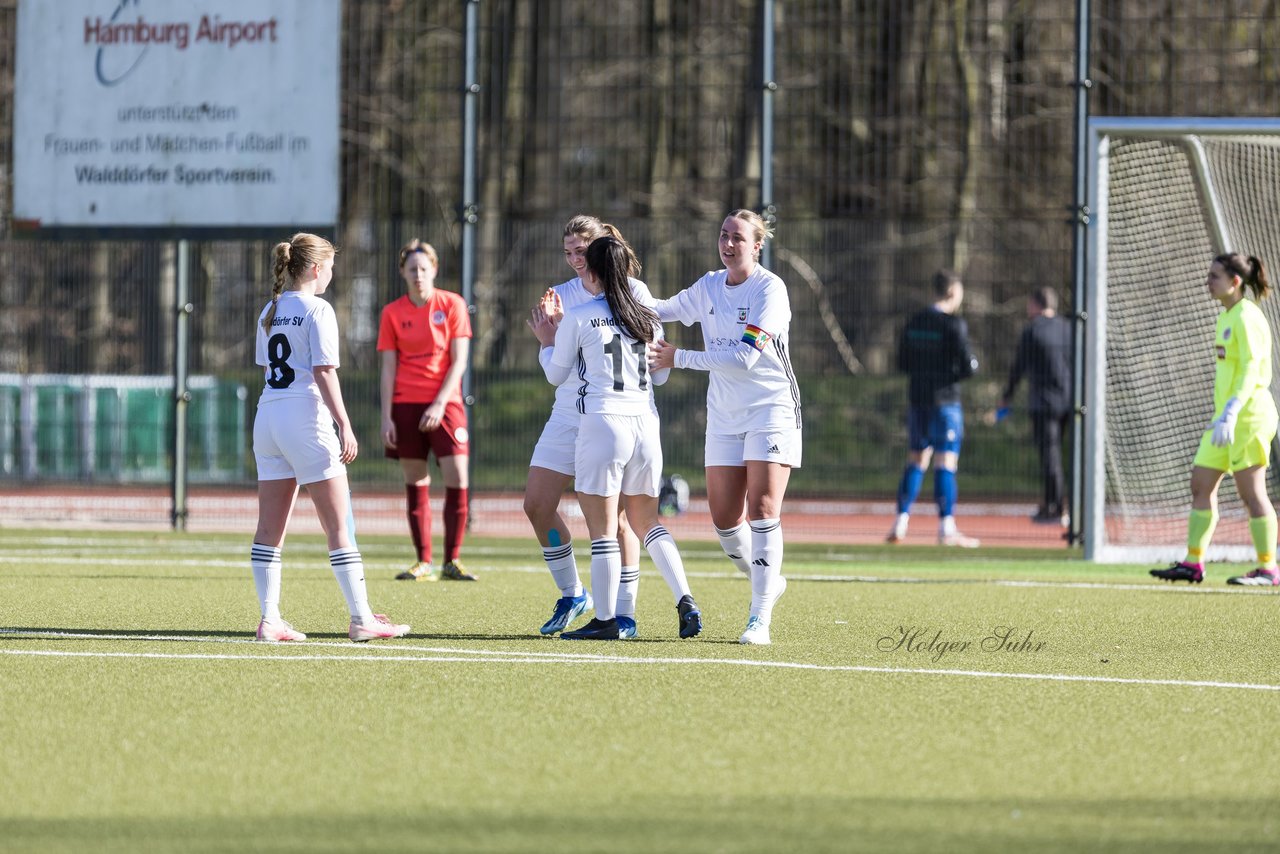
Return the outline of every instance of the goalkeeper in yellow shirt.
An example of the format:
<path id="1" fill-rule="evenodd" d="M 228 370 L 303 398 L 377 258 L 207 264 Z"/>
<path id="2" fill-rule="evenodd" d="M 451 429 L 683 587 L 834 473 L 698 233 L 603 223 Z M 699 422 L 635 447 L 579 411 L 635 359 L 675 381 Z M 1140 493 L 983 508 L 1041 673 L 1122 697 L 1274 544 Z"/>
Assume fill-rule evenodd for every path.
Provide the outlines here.
<path id="1" fill-rule="evenodd" d="M 1217 318 L 1215 337 L 1216 367 L 1214 393 L 1215 418 L 1204 433 L 1194 460 L 1191 480 L 1192 508 L 1189 515 L 1187 552 L 1184 560 L 1150 573 L 1163 580 L 1198 583 L 1204 579 L 1203 558 L 1217 522 L 1217 492 L 1224 474 L 1230 471 L 1249 516 L 1249 526 L 1259 566 L 1245 575 L 1228 578 L 1228 584 L 1255 586 L 1280 586 L 1276 560 L 1277 523 L 1275 510 L 1267 494 L 1265 478 L 1271 444 L 1277 433 L 1277 409 L 1270 390 L 1272 340 L 1268 322 L 1258 305 L 1245 298 L 1245 288 L 1251 289 L 1259 301 L 1272 290 L 1260 259 L 1225 253 L 1213 259 L 1206 282 L 1208 293 L 1226 309 Z"/>

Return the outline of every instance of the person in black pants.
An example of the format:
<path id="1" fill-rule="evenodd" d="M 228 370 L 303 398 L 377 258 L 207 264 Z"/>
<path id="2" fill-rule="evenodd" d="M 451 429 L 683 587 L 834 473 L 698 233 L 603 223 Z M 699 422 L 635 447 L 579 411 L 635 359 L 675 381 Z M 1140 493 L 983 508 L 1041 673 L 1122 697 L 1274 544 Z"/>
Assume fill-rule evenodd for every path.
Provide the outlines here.
<path id="1" fill-rule="evenodd" d="M 1071 415 L 1071 376 L 1072 334 L 1070 324 L 1057 315 L 1058 294 L 1050 287 L 1041 285 L 1030 294 L 1027 304 L 1028 322 L 1021 334 L 1016 357 L 1001 397 L 1000 408 L 1005 411 L 1022 377 L 1028 377 L 1028 411 L 1032 421 L 1034 438 L 1039 453 L 1043 488 L 1043 500 L 1032 520 L 1038 523 L 1068 525 L 1069 521 L 1065 496 L 1062 457 L 1062 437 Z"/>

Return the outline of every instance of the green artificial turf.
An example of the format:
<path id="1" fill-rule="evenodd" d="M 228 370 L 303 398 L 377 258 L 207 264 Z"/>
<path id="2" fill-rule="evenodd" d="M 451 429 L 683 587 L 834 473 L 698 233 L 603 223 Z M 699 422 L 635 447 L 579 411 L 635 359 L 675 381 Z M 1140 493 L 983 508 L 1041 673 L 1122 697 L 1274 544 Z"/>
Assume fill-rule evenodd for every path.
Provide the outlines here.
<path id="1" fill-rule="evenodd" d="M 701 638 L 680 641 L 671 596 L 647 559 L 642 563 L 637 641 L 575 644 L 536 634 L 557 595 L 532 541 L 470 539 L 464 556 L 478 584 L 392 582 L 407 550 L 400 538 L 362 540 L 372 603 L 414 631 L 402 641 L 356 645 L 345 640 L 346 612 L 318 537 L 295 537 L 285 547 L 283 614 L 310 639 L 294 646 L 249 643 L 257 618 L 246 536 L 0 530 L 0 851 L 895 851 L 1274 851 L 1280 843 L 1280 808 L 1272 794 L 1280 769 L 1268 733 L 1280 707 L 1280 651 L 1273 638 L 1280 598 L 1268 591 L 1229 590 L 1220 567 L 1199 588 L 1156 586 L 1139 567 L 1093 566 L 1051 551 L 787 547 L 789 589 L 775 611 L 772 647 L 739 646 L 750 589 L 711 544 L 687 544 L 684 557 L 707 627 Z"/>

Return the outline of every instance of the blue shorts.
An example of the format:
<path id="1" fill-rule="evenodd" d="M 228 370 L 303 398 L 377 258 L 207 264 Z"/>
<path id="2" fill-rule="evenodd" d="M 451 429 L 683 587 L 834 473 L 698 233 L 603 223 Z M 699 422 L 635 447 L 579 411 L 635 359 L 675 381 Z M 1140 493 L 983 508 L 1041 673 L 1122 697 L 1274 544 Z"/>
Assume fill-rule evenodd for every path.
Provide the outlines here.
<path id="1" fill-rule="evenodd" d="M 940 453 L 959 453 L 963 437 L 963 415 L 962 406 L 958 403 L 939 406 L 910 406 L 908 414 L 908 437 L 910 451 L 917 452 L 930 448 Z"/>

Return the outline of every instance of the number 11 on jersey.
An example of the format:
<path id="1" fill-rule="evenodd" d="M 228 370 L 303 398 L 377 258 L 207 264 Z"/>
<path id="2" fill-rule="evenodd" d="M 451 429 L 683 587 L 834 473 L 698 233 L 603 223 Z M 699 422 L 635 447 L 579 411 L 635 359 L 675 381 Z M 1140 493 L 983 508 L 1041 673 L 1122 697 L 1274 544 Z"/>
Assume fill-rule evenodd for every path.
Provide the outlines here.
<path id="1" fill-rule="evenodd" d="M 622 342 L 622 336 L 614 336 L 604 347 L 604 352 L 612 358 L 614 385 L 614 391 L 624 391 L 624 349 L 628 346 Z M 646 345 L 643 341 L 631 341 L 629 348 L 637 358 L 637 369 L 638 389 L 643 390 L 648 388 Z"/>

